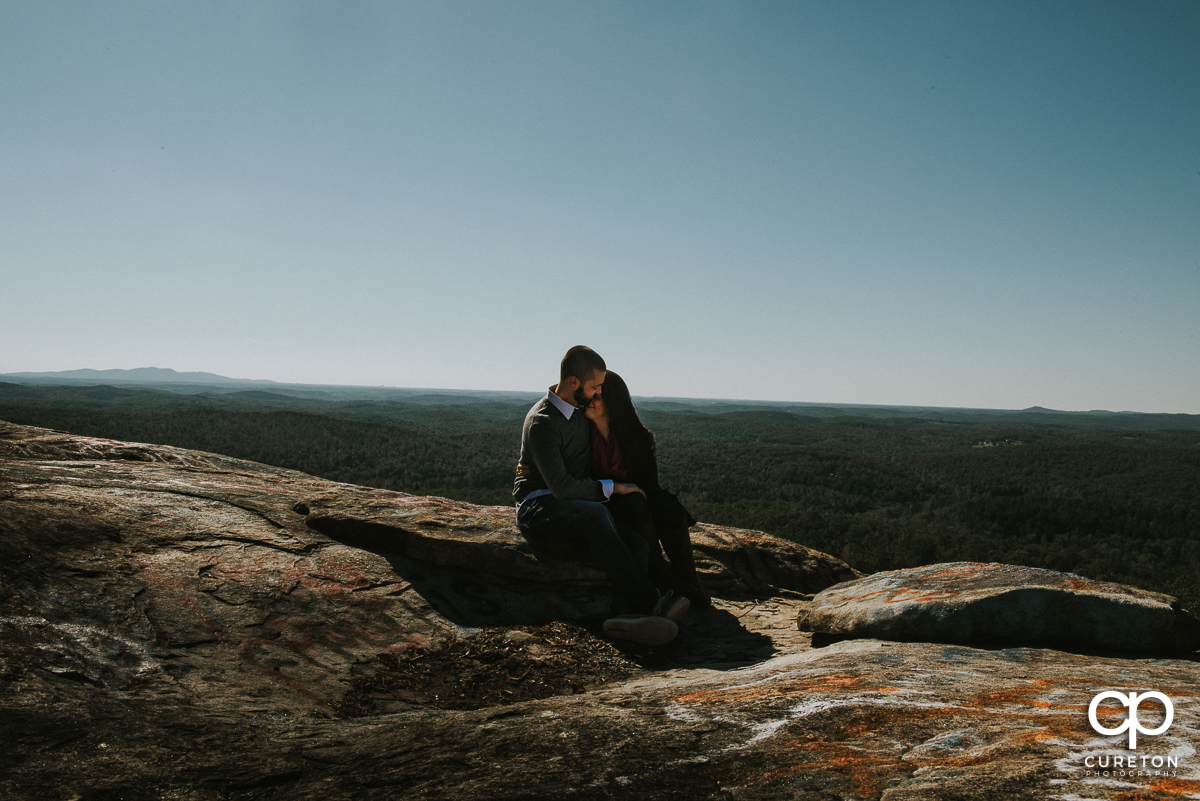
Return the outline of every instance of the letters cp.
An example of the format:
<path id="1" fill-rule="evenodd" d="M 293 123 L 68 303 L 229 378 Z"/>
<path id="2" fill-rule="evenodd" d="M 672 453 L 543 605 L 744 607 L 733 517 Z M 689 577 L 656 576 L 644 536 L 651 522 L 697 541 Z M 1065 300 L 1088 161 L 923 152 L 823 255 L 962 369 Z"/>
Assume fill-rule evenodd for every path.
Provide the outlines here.
<path id="1" fill-rule="evenodd" d="M 1106 691 L 1098 694 L 1091 701 L 1088 712 L 1089 721 L 1093 729 L 1103 735 L 1117 735 L 1129 730 L 1129 748 L 1136 751 L 1137 733 L 1154 736 L 1162 734 L 1169 728 L 1173 720 L 1174 710 L 1171 700 L 1162 692 L 1152 691 L 1140 694 L 1132 691 L 1126 695 L 1116 691 Z M 1110 729 L 1102 727 L 1097 718 L 1097 709 L 1100 703 L 1109 698 L 1117 699 L 1129 709 L 1128 717 L 1118 727 Z M 1144 699 L 1157 699 L 1165 706 L 1165 719 L 1156 729 L 1148 729 L 1142 726 L 1138 718 L 1138 705 Z"/>

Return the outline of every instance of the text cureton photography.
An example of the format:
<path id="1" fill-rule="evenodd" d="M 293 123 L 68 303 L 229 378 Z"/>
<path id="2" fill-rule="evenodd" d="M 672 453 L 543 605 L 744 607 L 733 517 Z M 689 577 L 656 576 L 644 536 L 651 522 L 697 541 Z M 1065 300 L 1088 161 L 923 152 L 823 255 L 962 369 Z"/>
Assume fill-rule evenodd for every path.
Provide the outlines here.
<path id="1" fill-rule="evenodd" d="M 1164 777 L 1176 777 L 1180 761 L 1178 756 L 1161 756 L 1106 754 L 1092 754 L 1084 758 L 1085 776 L 1100 776 L 1137 777 L 1141 776 Z"/>

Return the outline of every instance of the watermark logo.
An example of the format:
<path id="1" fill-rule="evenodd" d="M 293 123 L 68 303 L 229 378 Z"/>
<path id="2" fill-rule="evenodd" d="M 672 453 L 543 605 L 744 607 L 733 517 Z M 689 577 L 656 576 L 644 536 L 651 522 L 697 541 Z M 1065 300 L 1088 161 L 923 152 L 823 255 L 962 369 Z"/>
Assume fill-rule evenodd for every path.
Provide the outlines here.
<path id="1" fill-rule="evenodd" d="M 1136 750 L 1138 732 L 1150 736 L 1160 735 L 1167 731 L 1173 721 L 1174 707 L 1169 697 L 1160 692 L 1152 691 L 1140 694 L 1133 692 L 1126 694 L 1111 690 L 1097 694 L 1091 701 L 1088 712 L 1089 721 L 1093 729 L 1100 734 L 1110 736 L 1121 734 L 1128 730 L 1129 734 L 1129 749 Z M 1101 702 L 1110 698 L 1118 700 L 1129 709 L 1128 717 L 1118 726 L 1111 729 L 1102 727 L 1097 717 L 1097 710 Z M 1138 706 L 1145 699 L 1154 699 L 1160 701 L 1166 710 L 1163 722 L 1156 729 L 1148 729 L 1141 725 L 1138 716 Z"/>

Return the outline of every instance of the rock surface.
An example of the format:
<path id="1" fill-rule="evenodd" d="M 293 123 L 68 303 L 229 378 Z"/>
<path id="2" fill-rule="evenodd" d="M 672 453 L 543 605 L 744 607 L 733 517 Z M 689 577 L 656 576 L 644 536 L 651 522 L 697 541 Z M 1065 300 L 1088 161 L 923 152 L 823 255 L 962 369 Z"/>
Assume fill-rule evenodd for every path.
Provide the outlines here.
<path id="1" fill-rule="evenodd" d="M 1011 565 L 958 562 L 880 573 L 832 587 L 816 595 L 809 610 L 798 623 L 802 629 L 837 638 L 873 638 L 899 641 L 949 643 L 984 646 L 1008 645 L 1133 654 L 1193 654 L 1200 648 L 1200 621 L 1181 608 L 1179 601 L 1171 596 L 1044 569 Z"/>
<path id="2" fill-rule="evenodd" d="M 1195 662 L 1087 657 L 1046 649 L 982 650 L 950 645 L 859 640 L 813 649 L 794 623 L 812 593 L 855 575 L 839 561 L 758 533 L 703 525 L 695 531 L 698 561 L 716 595 L 712 611 L 685 616 L 680 637 L 665 648 L 613 650 L 612 664 L 628 664 L 617 683 L 473 709 L 434 708 L 413 692 L 387 694 L 384 666 L 419 663 L 423 652 L 461 655 L 462 676 L 487 677 L 476 642 L 504 649 L 524 673 L 502 681 L 529 682 L 539 663 L 556 672 L 613 646 L 595 641 L 572 651 L 572 635 L 541 636 L 528 627 L 556 597 L 557 613 L 588 611 L 604 597 L 603 579 L 584 565 L 541 564 L 514 540 L 511 511 L 349 486 L 216 455 L 84 438 L 0 424 L 0 798 L 93 801 L 112 799 L 405 799 L 634 798 L 677 799 L 1175 798 L 1200 796 L 1200 709 Z M 1123 736 L 1100 737 L 1087 725 L 1087 703 L 1101 689 L 1156 689 L 1174 699 L 1174 725 L 1162 736 L 1140 738 L 1137 755 L 1176 763 L 1144 775 L 1088 775 L 1087 759 L 1128 757 Z M 341 718 L 347 694 L 357 692 L 381 712 Z"/>
<path id="3" fill-rule="evenodd" d="M 443 643 L 481 625 L 532 623 L 602 613 L 610 600 L 604 574 L 584 564 L 539 562 L 525 546 L 509 507 L 486 507 L 330 482 L 295 472 L 193 451 L 100 440 L 0 424 L 0 581 L 0 619 L 8 632 L 44 657 L 47 670 L 101 686 L 115 686 L 160 666 L 196 693 L 227 695 L 230 703 L 302 713 L 328 706 L 342 696 L 352 670 L 384 652 Z M 715 589 L 728 593 L 769 596 L 781 580 L 791 592 L 810 593 L 858 575 L 837 559 L 758 533 L 707 526 L 697 532 L 699 570 Z M 769 638 L 748 638 L 760 647 L 769 647 Z"/>

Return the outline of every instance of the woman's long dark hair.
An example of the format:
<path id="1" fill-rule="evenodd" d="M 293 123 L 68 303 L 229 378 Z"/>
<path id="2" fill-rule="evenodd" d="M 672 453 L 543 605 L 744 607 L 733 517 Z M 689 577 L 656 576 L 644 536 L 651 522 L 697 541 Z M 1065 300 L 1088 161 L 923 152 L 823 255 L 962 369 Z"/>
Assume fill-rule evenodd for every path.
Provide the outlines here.
<path id="1" fill-rule="evenodd" d="M 652 460 L 656 460 L 656 449 L 654 435 L 642 422 L 632 401 L 628 386 L 616 372 L 608 371 L 601 390 L 602 397 L 607 407 L 610 425 L 624 451 Z"/>

